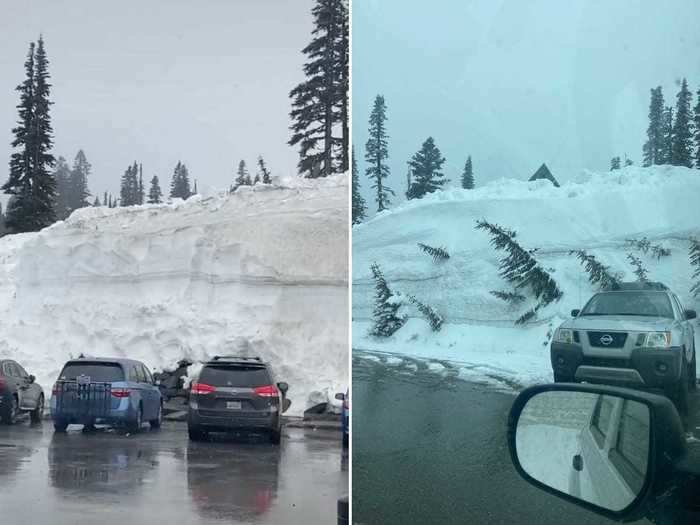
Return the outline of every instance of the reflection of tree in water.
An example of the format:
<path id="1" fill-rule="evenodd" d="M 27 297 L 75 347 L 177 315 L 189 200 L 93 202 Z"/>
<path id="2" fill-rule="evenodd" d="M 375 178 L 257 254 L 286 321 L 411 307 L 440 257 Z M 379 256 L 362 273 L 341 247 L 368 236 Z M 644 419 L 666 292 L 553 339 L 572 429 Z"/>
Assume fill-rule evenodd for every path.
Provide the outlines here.
<path id="1" fill-rule="evenodd" d="M 52 486 L 66 491 L 70 493 L 78 489 L 83 495 L 86 491 L 116 494 L 136 494 L 142 491 L 140 486 L 158 464 L 157 459 L 157 449 L 148 439 L 132 439 L 114 434 L 76 435 L 55 433 L 52 438 L 48 449 L 49 473 Z"/>
<path id="2" fill-rule="evenodd" d="M 237 442 L 224 442 L 190 443 L 187 450 L 187 482 L 190 496 L 196 507 L 199 514 L 210 518 L 240 522 L 258 521 L 271 507 L 277 495 L 281 452 L 282 447 L 270 445 L 266 443 L 243 443 Z"/>

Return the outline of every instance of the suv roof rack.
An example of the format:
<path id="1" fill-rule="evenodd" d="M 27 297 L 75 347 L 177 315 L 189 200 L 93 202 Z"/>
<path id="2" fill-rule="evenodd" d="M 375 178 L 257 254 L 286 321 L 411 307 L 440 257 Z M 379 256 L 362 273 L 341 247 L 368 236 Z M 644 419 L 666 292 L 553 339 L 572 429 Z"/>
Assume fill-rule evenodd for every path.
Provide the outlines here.
<path id="1" fill-rule="evenodd" d="M 262 363 L 262 358 L 255 356 L 248 356 L 226 355 L 221 356 L 215 355 L 210 361 L 225 361 L 244 362 L 248 362 L 252 361 Z"/>
<path id="2" fill-rule="evenodd" d="M 606 288 L 606 291 L 626 291 L 639 290 L 662 291 L 668 291 L 669 289 L 667 286 L 660 282 L 642 281 L 643 282 L 638 281 L 634 282 L 623 282 L 612 285 Z"/>

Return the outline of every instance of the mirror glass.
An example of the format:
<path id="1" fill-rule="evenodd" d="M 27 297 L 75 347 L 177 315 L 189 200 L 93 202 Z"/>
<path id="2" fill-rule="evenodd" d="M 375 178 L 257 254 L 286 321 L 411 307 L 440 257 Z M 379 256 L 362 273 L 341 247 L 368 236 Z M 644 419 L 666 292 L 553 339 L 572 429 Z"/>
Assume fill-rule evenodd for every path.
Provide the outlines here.
<path id="1" fill-rule="evenodd" d="M 648 407 L 641 403 L 615 396 L 571 391 L 550 391 L 537 394 L 528 400 L 519 417 L 516 430 L 516 451 L 519 462 L 524 471 L 539 482 L 566 494 L 611 511 L 621 511 L 629 506 L 641 491 L 646 480 L 650 443 L 650 420 Z"/>

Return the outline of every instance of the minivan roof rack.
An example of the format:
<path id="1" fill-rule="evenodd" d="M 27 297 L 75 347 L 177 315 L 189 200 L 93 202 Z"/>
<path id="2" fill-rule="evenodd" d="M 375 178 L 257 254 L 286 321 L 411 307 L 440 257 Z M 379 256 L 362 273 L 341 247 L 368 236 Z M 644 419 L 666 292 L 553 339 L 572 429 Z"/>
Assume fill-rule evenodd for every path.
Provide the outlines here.
<path id="1" fill-rule="evenodd" d="M 226 355 L 221 356 L 217 355 L 212 358 L 212 361 L 221 361 L 225 360 L 228 361 L 251 361 L 262 362 L 262 358 L 255 356 L 248 356 Z"/>
<path id="2" fill-rule="evenodd" d="M 606 288 L 606 291 L 622 291 L 643 290 L 666 291 L 670 290 L 667 286 L 660 282 L 644 281 L 638 281 L 634 282 L 622 282 L 614 284 Z"/>

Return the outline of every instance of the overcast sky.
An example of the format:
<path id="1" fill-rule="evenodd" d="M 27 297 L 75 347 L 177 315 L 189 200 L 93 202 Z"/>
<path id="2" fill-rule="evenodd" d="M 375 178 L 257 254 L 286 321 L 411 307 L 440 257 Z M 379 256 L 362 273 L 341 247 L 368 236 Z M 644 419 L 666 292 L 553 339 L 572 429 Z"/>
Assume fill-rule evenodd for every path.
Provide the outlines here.
<path id="1" fill-rule="evenodd" d="M 430 134 L 447 159 L 444 171 L 457 185 L 467 155 L 472 155 L 477 185 L 500 177 L 527 178 L 545 161 L 556 178 L 570 180 L 583 169 L 608 170 L 611 156 L 626 154 L 639 165 L 646 129 L 650 88 L 662 84 L 666 103 L 675 103 L 678 79 L 686 75 L 696 103 L 700 79 L 700 2 L 693 0 L 654 1 L 648 0 L 477 0 L 435 0 L 431 2 L 407 2 L 403 0 L 354 0 L 352 15 L 353 47 L 353 144 L 362 175 L 369 113 L 376 93 L 383 94 L 387 104 L 391 176 L 389 183 L 401 200 L 406 189 L 407 161 Z M 377 210 L 367 178 L 360 178 L 371 211 Z"/>
<path id="2" fill-rule="evenodd" d="M 288 93 L 303 78 L 301 49 L 311 40 L 313 0 L 165 0 L 102 2 L 91 0 L 33 0 L 29 2 L 0 1 L 0 35 L 0 179 L 7 180 L 13 128 L 17 119 L 18 94 L 14 89 L 24 78 L 23 66 L 30 41 L 43 34 L 50 63 L 52 116 L 55 139 L 54 154 L 65 156 L 71 164 L 79 148 L 84 150 L 94 169 L 88 186 L 101 197 L 106 189 L 118 193 L 119 179 L 128 165 L 135 160 L 142 162 L 145 180 L 157 174 L 165 191 L 177 160 L 183 160 L 200 186 L 226 187 L 232 182 L 238 162 L 242 157 L 251 166 L 262 153 L 273 174 L 296 174 L 297 150 L 287 146 L 290 104 Z"/>

